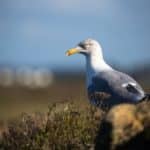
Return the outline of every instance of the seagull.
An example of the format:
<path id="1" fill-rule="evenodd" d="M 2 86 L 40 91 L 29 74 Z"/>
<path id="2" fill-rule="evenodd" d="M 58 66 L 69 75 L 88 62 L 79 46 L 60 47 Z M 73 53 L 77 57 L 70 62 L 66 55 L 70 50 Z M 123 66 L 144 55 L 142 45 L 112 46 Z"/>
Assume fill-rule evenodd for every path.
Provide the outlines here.
<path id="1" fill-rule="evenodd" d="M 91 39 L 87 39 L 83 41 L 82 41 L 74 48 L 69 49 L 66 53 L 67 57 L 68 56 L 78 53 L 83 55 L 86 59 L 86 81 L 88 97 L 91 103 L 96 106 L 103 108 L 105 107 L 109 108 L 115 105 L 124 103 L 128 103 L 135 104 L 140 102 L 144 100 L 145 99 L 149 98 L 149 94 L 146 94 L 142 88 L 133 78 L 126 74 L 118 71 L 114 69 L 104 61 L 102 49 L 98 41 Z"/>

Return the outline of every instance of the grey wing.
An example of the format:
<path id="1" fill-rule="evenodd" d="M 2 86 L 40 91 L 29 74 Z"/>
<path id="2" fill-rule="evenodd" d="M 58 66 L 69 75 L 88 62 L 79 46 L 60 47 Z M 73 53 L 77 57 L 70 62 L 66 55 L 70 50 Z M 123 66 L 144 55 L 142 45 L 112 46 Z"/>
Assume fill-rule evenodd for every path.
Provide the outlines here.
<path id="1" fill-rule="evenodd" d="M 126 74 L 121 72 L 115 71 L 113 71 L 117 73 L 115 74 L 118 74 L 119 81 L 118 81 L 119 83 L 120 91 L 123 96 L 127 99 L 128 97 L 130 100 L 137 101 L 138 101 L 144 98 L 145 96 L 145 94 L 142 88 L 133 78 Z M 120 86 L 121 84 L 121 88 Z"/>
<path id="2" fill-rule="evenodd" d="M 113 98 L 118 99 L 126 100 L 127 101 L 131 101 L 135 102 L 140 100 L 145 96 L 144 92 L 139 84 L 132 78 L 126 74 L 113 70 L 111 71 L 103 72 L 99 74 L 97 74 L 94 78 L 93 76 L 93 80 L 91 88 L 92 89 L 98 92 L 102 92 L 110 94 Z"/>

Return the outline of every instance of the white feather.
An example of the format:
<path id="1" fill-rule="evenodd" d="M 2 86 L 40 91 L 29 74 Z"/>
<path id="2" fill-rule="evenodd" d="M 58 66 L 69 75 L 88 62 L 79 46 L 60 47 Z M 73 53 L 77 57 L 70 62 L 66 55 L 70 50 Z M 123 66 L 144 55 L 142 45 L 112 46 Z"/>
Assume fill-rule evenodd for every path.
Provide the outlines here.
<path id="1" fill-rule="evenodd" d="M 86 56 L 86 73 L 87 71 L 86 78 L 87 86 L 89 86 L 92 82 L 92 80 L 93 76 L 97 75 L 95 74 L 106 70 L 112 70 L 112 68 L 104 61 L 101 47 L 100 46 L 96 46 L 98 47 L 95 47 L 94 51 L 91 51 L 90 55 Z"/>
<path id="2" fill-rule="evenodd" d="M 122 86 L 124 88 L 128 86 L 128 85 L 132 85 L 132 86 L 136 87 L 136 83 L 130 82 L 126 83 L 123 83 Z"/>

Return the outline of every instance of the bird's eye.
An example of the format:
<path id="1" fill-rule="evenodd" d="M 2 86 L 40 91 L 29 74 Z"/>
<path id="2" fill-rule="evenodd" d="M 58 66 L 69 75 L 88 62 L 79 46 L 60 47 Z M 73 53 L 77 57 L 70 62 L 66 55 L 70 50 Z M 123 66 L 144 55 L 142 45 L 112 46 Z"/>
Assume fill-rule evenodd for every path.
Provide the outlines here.
<path id="1" fill-rule="evenodd" d="M 82 49 L 86 49 L 86 48 L 85 44 L 81 43 L 79 45 Z"/>

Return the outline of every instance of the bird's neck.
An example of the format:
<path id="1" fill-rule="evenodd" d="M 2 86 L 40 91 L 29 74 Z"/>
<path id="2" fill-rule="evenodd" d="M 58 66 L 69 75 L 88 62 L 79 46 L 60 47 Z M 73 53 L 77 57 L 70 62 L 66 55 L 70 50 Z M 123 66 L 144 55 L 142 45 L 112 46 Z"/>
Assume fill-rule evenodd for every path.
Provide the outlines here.
<path id="1" fill-rule="evenodd" d="M 90 85 L 92 81 L 92 77 L 97 73 L 98 73 L 108 70 L 112 70 L 112 68 L 104 61 L 103 56 L 99 54 L 97 54 L 93 55 L 95 54 L 87 56 L 86 57 L 86 78 L 87 86 L 88 86 Z"/>

